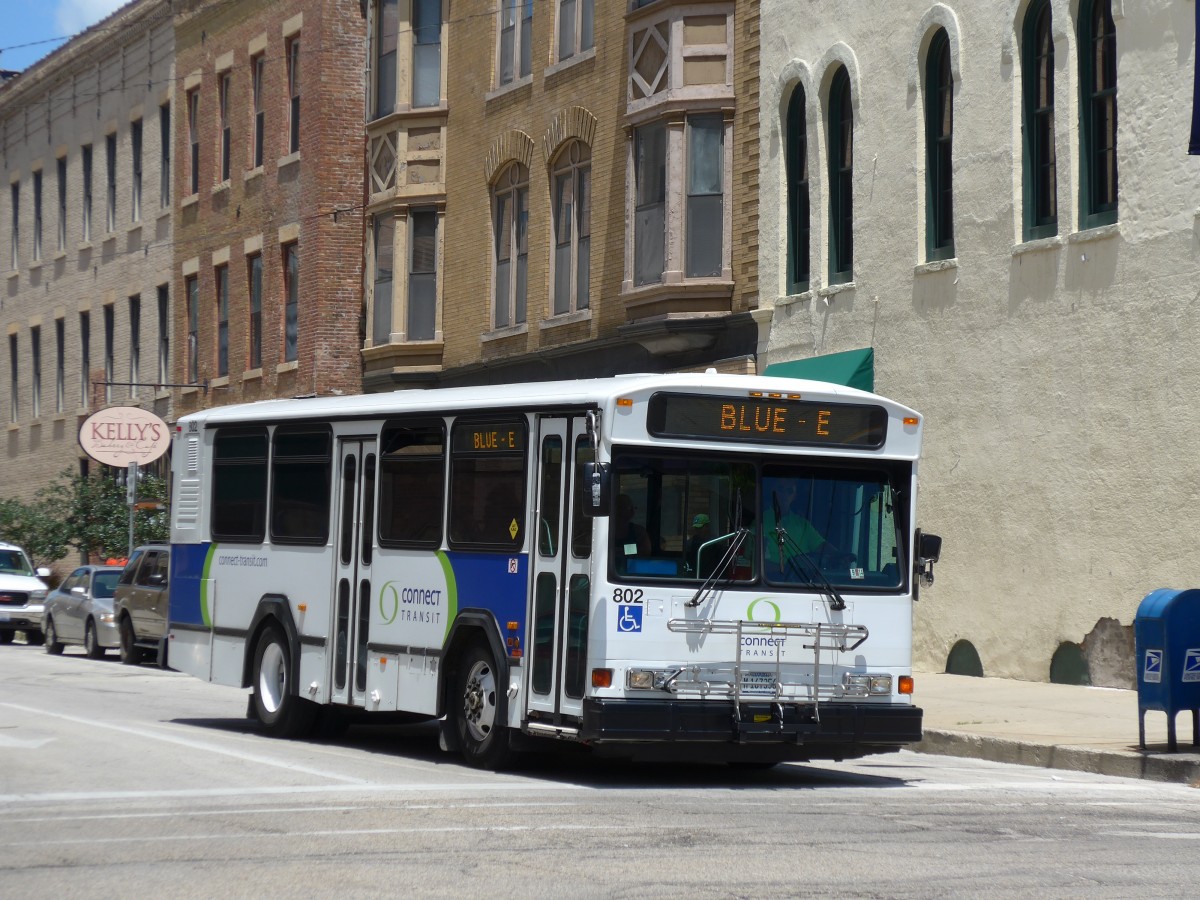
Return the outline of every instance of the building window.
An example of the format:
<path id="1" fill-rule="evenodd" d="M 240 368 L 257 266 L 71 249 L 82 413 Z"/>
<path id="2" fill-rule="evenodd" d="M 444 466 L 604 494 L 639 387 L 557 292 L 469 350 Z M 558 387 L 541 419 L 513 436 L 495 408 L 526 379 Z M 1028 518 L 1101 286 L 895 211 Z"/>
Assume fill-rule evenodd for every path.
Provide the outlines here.
<path id="1" fill-rule="evenodd" d="M 199 380 L 198 351 L 199 311 L 198 277 L 194 275 L 185 278 L 185 289 L 187 308 L 188 335 L 187 340 L 187 381 L 191 384 L 197 384 Z"/>
<path id="2" fill-rule="evenodd" d="M 594 44 L 594 0 L 560 0 L 558 8 L 558 57 L 560 61 L 593 48 Z"/>
<path id="3" fill-rule="evenodd" d="M 1111 0 L 1092 0 L 1082 6 L 1080 13 L 1080 63 L 1082 150 L 1081 154 L 1082 196 L 1082 227 L 1095 227 L 1116 222 L 1118 207 L 1116 32 L 1111 10 Z"/>
<path id="4" fill-rule="evenodd" d="M 106 403 L 112 403 L 112 385 L 115 375 L 115 314 L 114 307 L 110 304 L 103 307 L 104 337 L 104 378 L 105 382 L 104 395 Z"/>
<path id="5" fill-rule="evenodd" d="M 231 135 L 230 120 L 230 97 L 231 75 L 227 72 L 220 76 L 219 85 L 220 144 L 220 182 L 228 182 L 230 178 L 230 153 L 231 149 L 230 142 Z"/>
<path id="6" fill-rule="evenodd" d="M 131 296 L 129 300 L 130 356 L 129 377 L 130 385 L 129 396 L 132 398 L 137 396 L 140 377 L 140 296 Z"/>
<path id="7" fill-rule="evenodd" d="M 90 313 L 83 312 L 79 313 L 80 334 L 80 369 L 81 373 L 80 386 L 80 403 L 82 408 L 87 409 L 90 405 Z"/>
<path id="8" fill-rule="evenodd" d="M 390 114 L 395 111 L 397 70 L 397 52 L 399 27 L 399 0 L 379 0 L 375 39 L 375 92 L 374 117 L 379 118 Z"/>
<path id="9" fill-rule="evenodd" d="M 56 318 L 55 324 L 56 359 L 55 384 L 55 413 L 64 413 L 65 401 L 65 320 Z"/>
<path id="10" fill-rule="evenodd" d="M 656 122 L 637 128 L 634 135 L 635 171 L 634 270 L 635 286 L 661 282 L 665 264 L 666 246 L 666 173 L 667 131 L 664 123 Z"/>
<path id="11" fill-rule="evenodd" d="M 262 54 L 251 59 L 252 83 L 252 113 L 253 117 L 252 128 L 253 138 L 251 168 L 258 168 L 263 165 L 264 157 L 265 113 L 263 98 L 265 67 L 265 58 Z"/>
<path id="12" fill-rule="evenodd" d="M 262 364 L 262 257 L 259 253 L 249 258 L 248 272 L 249 290 L 249 369 L 260 369 Z"/>
<path id="13" fill-rule="evenodd" d="M 830 250 L 829 265 L 829 280 L 831 284 L 851 282 L 853 278 L 853 126 L 850 79 L 846 70 L 840 67 L 832 79 L 830 90 L 829 119 Z"/>
<path id="14" fill-rule="evenodd" d="M 143 145 L 143 128 L 141 119 L 131 122 L 131 221 L 138 223 L 141 219 L 142 185 Z"/>
<path id="15" fill-rule="evenodd" d="M 376 216 L 374 223 L 374 263 L 375 267 L 373 301 L 372 334 L 372 342 L 374 346 L 381 346 L 389 343 L 392 327 L 394 235 L 395 231 L 394 218 L 389 215 Z"/>
<path id="16" fill-rule="evenodd" d="M 287 70 L 289 97 L 288 117 L 289 131 L 289 139 L 288 150 L 290 154 L 300 151 L 300 43 L 299 38 L 292 38 L 287 45 Z"/>
<path id="17" fill-rule="evenodd" d="M 19 372 L 18 339 L 17 334 L 9 334 L 10 371 L 10 423 L 17 423 L 19 416 Z"/>
<path id="18" fill-rule="evenodd" d="M 437 290 L 437 239 L 438 217 L 436 210 L 414 210 L 409 215 L 411 231 L 409 262 L 409 279 L 407 305 L 406 338 L 410 340 L 434 340 L 436 329 Z"/>
<path id="19" fill-rule="evenodd" d="M 81 149 L 82 181 L 82 217 L 81 221 L 82 239 L 85 243 L 91 240 L 92 209 L 93 155 L 93 149 L 91 145 L 84 145 Z"/>
<path id="20" fill-rule="evenodd" d="M 528 171 L 520 163 L 512 163 L 500 174 L 493 193 L 495 260 L 494 326 L 498 328 L 524 323 L 526 319 L 528 245 Z"/>
<path id="21" fill-rule="evenodd" d="M 164 284 L 157 287 L 158 339 L 158 373 L 157 380 L 160 385 L 166 384 L 170 382 L 169 355 L 170 346 L 169 335 L 170 324 L 169 319 L 169 287 Z"/>
<path id="22" fill-rule="evenodd" d="M 931 40 L 926 61 L 925 79 L 926 171 L 926 259 L 931 260 L 954 258 L 952 141 L 953 133 L 953 81 L 950 62 L 950 48 L 948 36 L 944 30 L 938 30 Z"/>
<path id="23" fill-rule="evenodd" d="M 200 144 L 199 137 L 199 91 L 195 90 L 187 95 L 188 107 L 189 161 L 189 195 L 198 195 L 199 183 Z"/>
<path id="24" fill-rule="evenodd" d="M 170 203 L 171 185 L 171 141 L 170 108 L 169 103 L 160 106 L 159 122 L 160 126 L 160 208 L 166 209 Z"/>
<path id="25" fill-rule="evenodd" d="M 500 12 L 500 35 L 498 81 L 501 86 L 531 74 L 531 47 L 533 0 L 502 0 Z"/>
<path id="26" fill-rule="evenodd" d="M 43 174 L 40 170 L 33 172 L 33 259 L 37 261 L 42 259 L 42 238 L 43 216 L 42 202 L 43 188 Z"/>
<path id="27" fill-rule="evenodd" d="M 1050 0 L 1033 0 L 1025 17 L 1022 52 L 1024 139 L 1024 238 L 1028 241 L 1057 234 L 1057 185 L 1055 137 L 1054 56 Z"/>
<path id="28" fill-rule="evenodd" d="M 788 240 L 787 276 L 789 294 L 795 294 L 808 290 L 810 279 L 811 219 L 806 106 L 806 97 L 803 87 L 797 85 L 789 102 L 786 124 L 786 163 L 788 202 L 787 214 Z"/>
<path id="29" fill-rule="evenodd" d="M 41 418 L 41 327 L 31 327 L 30 332 L 31 362 L 31 412 L 33 419 Z"/>
<path id="30" fill-rule="evenodd" d="M 572 141 L 558 156 L 553 174 L 554 258 L 552 314 L 559 315 L 589 308 L 590 280 L 590 262 L 591 162 L 590 147 L 579 141 Z"/>
<path id="31" fill-rule="evenodd" d="M 284 357 L 287 362 L 298 360 L 298 321 L 299 275 L 298 244 L 285 245 L 283 252 L 284 260 L 285 300 L 284 309 Z"/>
<path id="32" fill-rule="evenodd" d="M 67 176 L 68 166 L 66 157 L 58 157 L 57 162 L 58 219 L 57 250 L 61 252 L 66 249 L 67 235 Z"/>
<path id="33" fill-rule="evenodd" d="M 442 23 L 441 0 L 413 0 L 413 70 L 412 107 L 438 106 L 441 101 L 441 35 Z"/>
<path id="34" fill-rule="evenodd" d="M 214 274 L 216 293 L 217 377 L 223 377 L 229 375 L 229 320 L 228 265 L 223 265 L 216 268 Z"/>
<path id="35" fill-rule="evenodd" d="M 723 260 L 723 207 L 724 135 L 723 118 L 719 115 L 690 116 L 687 121 L 686 263 L 685 275 L 689 277 L 708 277 L 721 275 Z"/>
<path id="36" fill-rule="evenodd" d="M 10 269 L 16 271 L 19 267 L 19 230 L 20 194 L 19 181 L 10 183 L 10 214 L 11 262 Z"/>
<path id="37" fill-rule="evenodd" d="M 105 145 L 106 149 L 106 231 L 110 233 L 116 230 L 117 216 L 116 206 L 117 202 L 117 139 L 115 134 L 111 134 L 106 137 Z"/>

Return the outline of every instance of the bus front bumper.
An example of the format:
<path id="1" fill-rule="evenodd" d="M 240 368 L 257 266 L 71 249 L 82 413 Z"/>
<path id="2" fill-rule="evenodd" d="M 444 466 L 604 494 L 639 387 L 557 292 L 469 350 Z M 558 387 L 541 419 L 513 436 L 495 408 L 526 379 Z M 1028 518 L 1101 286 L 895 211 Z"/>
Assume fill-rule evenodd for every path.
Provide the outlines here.
<path id="1" fill-rule="evenodd" d="M 790 759 L 842 759 L 895 750 L 921 740 L 923 711 L 919 707 L 853 703 L 789 704 L 703 700 L 636 700 L 591 698 L 584 701 L 581 737 L 597 751 L 644 756 L 651 747 L 663 747 L 675 759 L 685 747 L 694 746 L 700 758 L 709 757 L 722 745 L 730 758 L 746 755 L 767 755 Z"/>

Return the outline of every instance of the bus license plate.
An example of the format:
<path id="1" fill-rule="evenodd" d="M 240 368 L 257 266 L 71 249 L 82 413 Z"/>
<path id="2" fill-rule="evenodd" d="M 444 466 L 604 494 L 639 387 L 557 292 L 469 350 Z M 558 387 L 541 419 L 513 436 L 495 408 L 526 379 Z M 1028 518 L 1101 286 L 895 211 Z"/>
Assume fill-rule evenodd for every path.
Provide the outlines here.
<path id="1" fill-rule="evenodd" d="M 774 697 L 776 695 L 775 676 L 774 672 L 744 672 L 742 676 L 742 687 L 741 691 L 743 695 L 766 696 Z"/>

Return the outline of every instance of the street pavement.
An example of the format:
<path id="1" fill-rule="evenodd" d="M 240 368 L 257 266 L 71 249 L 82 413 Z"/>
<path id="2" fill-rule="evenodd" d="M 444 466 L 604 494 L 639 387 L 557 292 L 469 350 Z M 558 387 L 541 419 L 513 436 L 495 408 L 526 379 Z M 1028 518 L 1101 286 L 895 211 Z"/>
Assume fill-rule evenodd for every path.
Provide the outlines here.
<path id="1" fill-rule="evenodd" d="M 1139 749 L 1138 691 L 915 672 L 914 702 L 924 710 L 924 740 L 910 748 L 919 752 L 968 757 L 1026 765 L 1189 784 L 1200 787 L 1200 747 L 1192 746 L 1192 713 L 1179 712 L 1176 722 L 1177 752 L 1168 752 L 1167 714 L 1157 711 L 1145 712 L 1146 750 Z"/>

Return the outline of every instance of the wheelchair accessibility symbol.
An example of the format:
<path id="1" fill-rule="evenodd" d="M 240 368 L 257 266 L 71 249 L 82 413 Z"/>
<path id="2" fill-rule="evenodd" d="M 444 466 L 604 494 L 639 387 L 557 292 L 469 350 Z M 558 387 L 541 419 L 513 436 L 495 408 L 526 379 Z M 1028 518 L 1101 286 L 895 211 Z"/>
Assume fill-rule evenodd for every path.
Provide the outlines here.
<path id="1" fill-rule="evenodd" d="M 617 628 L 619 632 L 625 633 L 642 632 L 643 608 L 637 605 L 619 605 L 618 609 Z"/>

